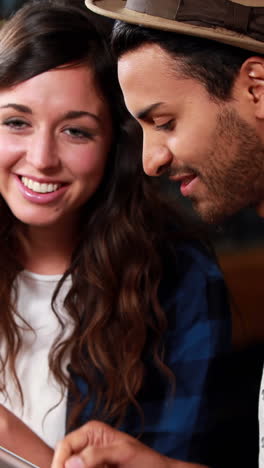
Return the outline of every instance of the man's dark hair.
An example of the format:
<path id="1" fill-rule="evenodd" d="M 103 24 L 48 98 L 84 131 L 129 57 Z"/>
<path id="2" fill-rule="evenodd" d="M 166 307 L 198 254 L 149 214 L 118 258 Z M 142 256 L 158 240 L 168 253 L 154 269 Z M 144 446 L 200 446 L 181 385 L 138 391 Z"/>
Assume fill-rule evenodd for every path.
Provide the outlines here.
<path id="1" fill-rule="evenodd" d="M 185 78 L 193 78 L 201 82 L 205 87 L 212 98 L 226 101 L 230 99 L 234 82 L 244 61 L 254 54 L 253 52 L 202 38 L 183 35 L 177 33 L 147 28 L 118 21 L 115 24 L 112 35 L 112 44 L 115 55 L 119 58 L 126 53 L 136 49 L 143 45 L 153 43 L 159 46 L 170 55 L 177 60 L 177 69 Z"/>

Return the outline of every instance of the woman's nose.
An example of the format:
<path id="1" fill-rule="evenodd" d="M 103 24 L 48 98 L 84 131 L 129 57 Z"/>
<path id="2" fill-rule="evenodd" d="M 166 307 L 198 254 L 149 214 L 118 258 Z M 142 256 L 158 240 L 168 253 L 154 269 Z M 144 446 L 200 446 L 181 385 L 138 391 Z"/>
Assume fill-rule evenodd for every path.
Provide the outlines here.
<path id="1" fill-rule="evenodd" d="M 42 132 L 41 134 L 35 134 L 29 144 L 27 149 L 26 160 L 33 166 L 37 169 L 43 171 L 52 169 L 57 168 L 60 163 L 60 160 L 57 154 L 55 141 L 53 137 L 46 132 Z"/>

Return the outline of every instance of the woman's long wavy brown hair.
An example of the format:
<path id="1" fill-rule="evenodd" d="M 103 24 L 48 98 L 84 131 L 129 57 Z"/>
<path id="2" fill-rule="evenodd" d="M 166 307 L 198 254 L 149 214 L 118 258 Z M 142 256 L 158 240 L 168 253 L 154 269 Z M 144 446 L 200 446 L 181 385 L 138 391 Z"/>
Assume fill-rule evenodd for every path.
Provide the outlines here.
<path id="1" fill-rule="evenodd" d="M 145 358 L 150 352 L 155 366 L 172 381 L 171 372 L 163 362 L 162 337 L 166 328 L 166 317 L 158 302 L 158 289 L 162 274 L 161 245 L 163 249 L 166 236 L 178 215 L 157 197 L 154 181 L 144 175 L 141 165 L 141 135 L 138 128 L 127 115 L 117 81 L 115 65 L 109 50 L 108 43 L 98 31 L 88 11 L 72 0 L 47 0 L 42 2 L 30 1 L 5 24 L 0 33 L 0 89 L 8 88 L 52 68 L 75 63 L 93 67 L 99 91 L 109 104 L 113 120 L 114 138 L 103 181 L 96 193 L 83 208 L 78 244 L 72 256 L 71 264 L 61 280 L 53 297 L 53 309 L 61 322 L 61 332 L 67 324 L 62 322 L 56 311 L 55 300 L 62 284 L 68 275 L 72 275 L 72 286 L 65 300 L 65 307 L 74 325 L 74 330 L 68 340 L 60 342 L 59 335 L 49 354 L 50 368 L 61 385 L 67 385 L 75 396 L 75 404 L 71 410 L 68 426 L 72 427 L 77 424 L 84 406 L 92 398 L 95 403 L 94 417 L 119 425 L 124 417 L 129 405 L 135 405 L 140 413 L 137 395 L 143 384 L 146 366 Z M 0 230 L 0 300 L 1 306 L 0 339 L 6 341 L 8 356 L 1 356 L 1 372 L 4 377 L 6 365 L 10 367 L 20 389 L 15 370 L 15 363 L 22 339 L 15 321 L 14 280 L 23 267 L 20 261 L 19 251 L 21 247 L 17 233 L 17 221 L 1 197 L 0 202 L 1 223 Z M 87 398 L 81 399 L 77 389 L 62 368 L 63 357 L 71 349 L 71 370 L 85 381 L 89 390 Z M 4 378 L 1 390 L 5 391 Z"/>

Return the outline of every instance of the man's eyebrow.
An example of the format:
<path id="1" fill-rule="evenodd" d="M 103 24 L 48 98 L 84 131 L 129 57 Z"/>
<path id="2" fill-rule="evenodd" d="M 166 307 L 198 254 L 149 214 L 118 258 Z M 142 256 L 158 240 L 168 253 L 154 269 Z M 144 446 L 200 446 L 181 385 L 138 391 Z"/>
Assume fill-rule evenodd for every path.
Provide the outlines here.
<path id="1" fill-rule="evenodd" d="M 19 112 L 27 113 L 32 114 L 32 110 L 28 107 L 24 105 L 20 104 L 12 103 L 8 103 L 8 104 L 1 106 L 0 107 L 1 108 L 3 109 L 8 108 L 12 108 L 18 111 Z"/>
<path id="2" fill-rule="evenodd" d="M 165 103 L 161 102 L 157 102 L 147 107 L 141 111 L 140 111 L 136 114 L 136 118 L 140 120 L 143 120 L 147 118 L 149 113 L 154 110 L 161 105 Z"/>

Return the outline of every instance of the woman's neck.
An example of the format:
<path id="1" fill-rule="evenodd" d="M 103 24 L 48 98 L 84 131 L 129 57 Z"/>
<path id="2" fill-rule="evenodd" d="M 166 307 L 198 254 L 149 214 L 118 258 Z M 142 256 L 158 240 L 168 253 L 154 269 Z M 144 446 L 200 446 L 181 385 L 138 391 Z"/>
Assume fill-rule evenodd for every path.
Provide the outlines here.
<path id="1" fill-rule="evenodd" d="M 63 274 L 69 266 L 72 254 L 76 244 L 76 229 L 72 227 L 74 223 L 69 227 L 62 226 L 61 229 L 50 227 L 52 226 L 44 227 L 28 226 L 24 227 L 20 237 L 22 245 L 23 257 L 22 261 L 24 268 L 32 272 L 45 275 L 59 274 Z"/>

